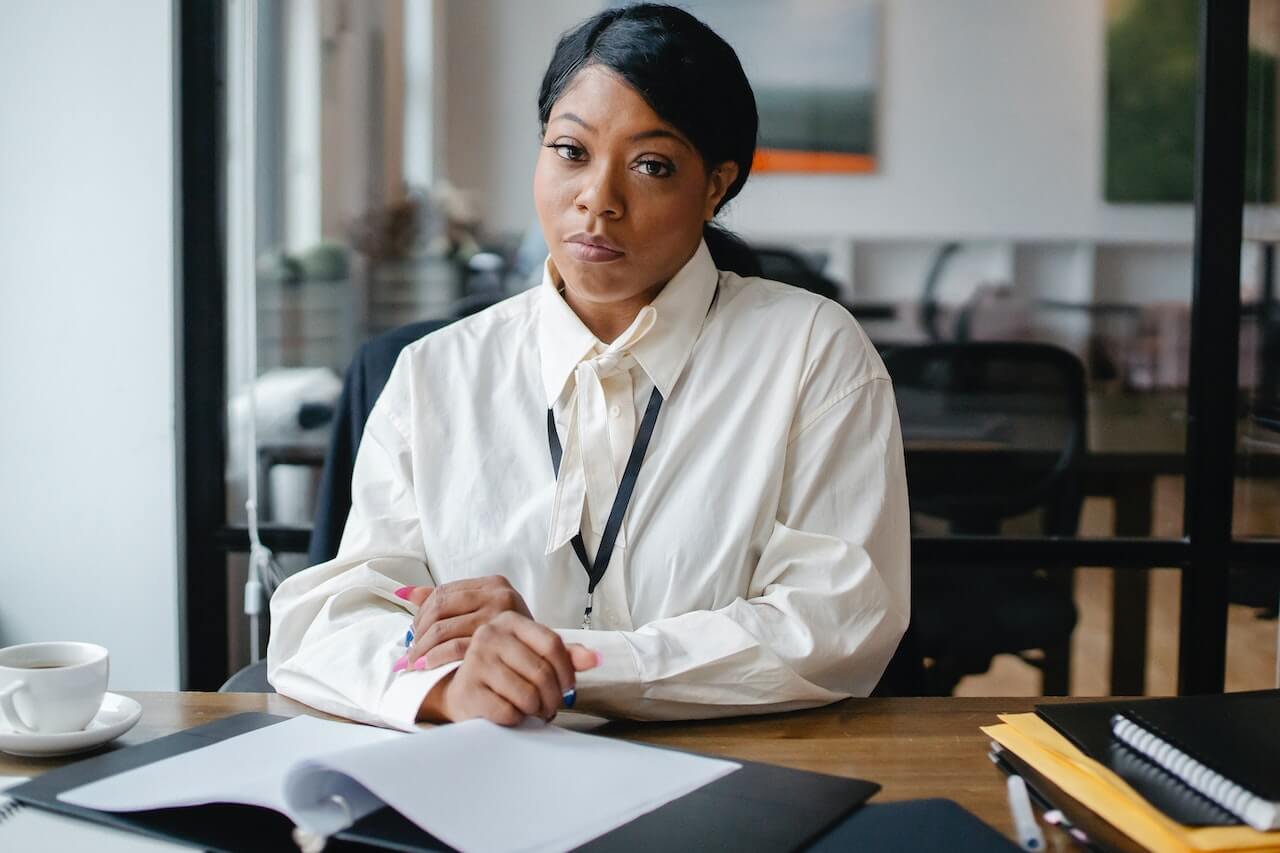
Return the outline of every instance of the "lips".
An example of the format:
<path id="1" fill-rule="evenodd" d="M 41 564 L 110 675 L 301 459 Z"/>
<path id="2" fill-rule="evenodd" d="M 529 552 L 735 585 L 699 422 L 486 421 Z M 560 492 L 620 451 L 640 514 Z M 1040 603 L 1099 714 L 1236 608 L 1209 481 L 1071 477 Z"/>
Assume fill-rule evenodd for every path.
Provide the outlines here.
<path id="1" fill-rule="evenodd" d="M 625 253 L 616 245 L 601 235 L 580 232 L 569 236 L 565 240 L 568 250 L 577 260 L 592 263 L 604 263 L 620 259 Z"/>

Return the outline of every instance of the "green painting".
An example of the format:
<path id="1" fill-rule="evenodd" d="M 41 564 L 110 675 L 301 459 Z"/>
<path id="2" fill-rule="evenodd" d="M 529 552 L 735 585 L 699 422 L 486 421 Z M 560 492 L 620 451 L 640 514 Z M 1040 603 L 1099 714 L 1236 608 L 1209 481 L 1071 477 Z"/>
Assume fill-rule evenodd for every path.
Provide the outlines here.
<path id="1" fill-rule="evenodd" d="M 1148 202 L 1184 203 L 1193 200 L 1195 137 L 1195 99 L 1198 65 L 1198 0 L 1107 0 L 1106 83 L 1105 199 L 1111 203 Z M 1249 53 L 1245 198 L 1252 202 L 1273 203 L 1277 198 L 1275 183 L 1276 60 L 1272 53 L 1252 46 Z"/>

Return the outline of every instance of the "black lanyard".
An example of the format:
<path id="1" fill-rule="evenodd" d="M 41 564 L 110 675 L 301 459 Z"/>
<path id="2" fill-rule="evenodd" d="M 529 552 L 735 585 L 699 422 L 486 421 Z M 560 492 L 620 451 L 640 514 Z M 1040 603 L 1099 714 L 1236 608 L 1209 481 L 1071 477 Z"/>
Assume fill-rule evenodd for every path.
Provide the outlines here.
<path id="1" fill-rule="evenodd" d="M 594 563 L 589 559 L 581 532 L 572 538 L 573 549 L 588 575 L 588 594 L 584 615 L 583 628 L 589 628 L 594 590 L 607 569 L 621 524 L 631 498 L 646 451 L 652 435 L 663 399 L 656 385 L 651 395 L 610 512 Z M 547 417 L 548 436 L 554 472 L 558 479 L 562 450 L 557 433 L 553 411 L 549 407 Z"/>

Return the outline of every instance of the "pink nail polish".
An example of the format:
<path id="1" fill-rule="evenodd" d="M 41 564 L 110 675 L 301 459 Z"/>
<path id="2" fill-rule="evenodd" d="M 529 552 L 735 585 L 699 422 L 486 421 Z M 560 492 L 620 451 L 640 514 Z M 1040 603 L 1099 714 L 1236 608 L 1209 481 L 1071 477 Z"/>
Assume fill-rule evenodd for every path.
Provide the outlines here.
<path id="1" fill-rule="evenodd" d="M 412 669 L 420 671 L 427 669 L 427 663 L 425 657 L 417 659 Z"/>
<path id="2" fill-rule="evenodd" d="M 407 655 L 403 655 L 393 664 L 392 671 L 397 672 L 404 670 L 407 665 Z"/>
<path id="3" fill-rule="evenodd" d="M 415 588 L 416 587 L 410 585 L 401 587 L 395 590 L 395 595 L 400 598 L 406 601 L 410 599 L 410 595 Z"/>

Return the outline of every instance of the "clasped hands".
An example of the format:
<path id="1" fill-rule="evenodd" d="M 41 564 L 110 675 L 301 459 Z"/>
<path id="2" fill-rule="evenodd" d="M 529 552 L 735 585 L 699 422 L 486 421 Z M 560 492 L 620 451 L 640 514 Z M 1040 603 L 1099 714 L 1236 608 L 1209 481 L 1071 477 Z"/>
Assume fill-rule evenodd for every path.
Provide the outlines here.
<path id="1" fill-rule="evenodd" d="M 413 586 L 396 589 L 396 595 L 416 606 L 413 643 L 394 668 L 423 670 L 462 660 L 462 664 L 432 689 L 419 708 L 418 720 L 435 722 L 456 721 L 480 717 L 502 725 L 516 725 L 530 715 L 549 720 L 555 716 L 567 692 L 575 688 L 575 673 L 593 668 L 600 663 L 598 653 L 578 644 L 565 644 L 553 630 L 534 621 L 522 597 L 502 575 L 450 582 L 436 587 Z"/>

